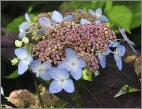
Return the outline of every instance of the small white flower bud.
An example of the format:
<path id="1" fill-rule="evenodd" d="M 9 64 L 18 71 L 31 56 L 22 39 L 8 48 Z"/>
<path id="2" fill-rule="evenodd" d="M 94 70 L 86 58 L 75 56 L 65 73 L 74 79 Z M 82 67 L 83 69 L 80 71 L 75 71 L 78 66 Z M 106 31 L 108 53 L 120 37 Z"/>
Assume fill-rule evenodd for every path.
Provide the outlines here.
<path id="1" fill-rule="evenodd" d="M 22 40 L 22 42 L 24 42 L 26 44 L 30 43 L 29 42 L 29 38 L 28 37 L 24 37 Z"/>
<path id="2" fill-rule="evenodd" d="M 21 47 L 22 45 L 22 41 L 16 40 L 15 39 L 15 43 L 16 47 Z"/>
<path id="3" fill-rule="evenodd" d="M 16 65 L 19 61 L 19 59 L 17 58 L 13 58 L 11 61 L 12 65 Z"/>

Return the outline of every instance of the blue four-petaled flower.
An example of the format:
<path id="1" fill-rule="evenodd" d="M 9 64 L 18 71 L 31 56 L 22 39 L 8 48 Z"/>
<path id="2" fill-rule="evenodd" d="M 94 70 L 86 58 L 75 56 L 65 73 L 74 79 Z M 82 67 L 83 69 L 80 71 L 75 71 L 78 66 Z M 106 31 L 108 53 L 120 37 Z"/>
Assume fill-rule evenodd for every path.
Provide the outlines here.
<path id="1" fill-rule="evenodd" d="M 25 73 L 28 69 L 28 67 L 33 60 L 32 55 L 29 53 L 28 52 L 25 48 L 19 48 L 15 49 L 15 54 L 20 60 L 20 61 L 18 65 L 18 74 L 21 75 Z"/>
<path id="2" fill-rule="evenodd" d="M 83 69 L 86 65 L 86 62 L 84 60 L 77 56 L 73 49 L 69 48 L 66 48 L 65 50 L 65 54 L 66 58 L 58 65 L 59 68 L 63 68 L 68 70 L 73 78 L 76 80 L 79 80 L 82 76 L 82 70 L 83 72 L 82 67 Z"/>
<path id="3" fill-rule="evenodd" d="M 49 68 L 51 68 L 51 63 L 47 62 L 41 63 L 41 61 L 39 60 L 35 60 L 31 62 L 30 65 L 31 68 L 33 73 L 35 73 L 37 77 L 40 77 L 44 80 L 50 80 L 51 79 L 50 75 L 48 71 Z"/>
<path id="4" fill-rule="evenodd" d="M 62 68 L 57 68 L 59 67 L 55 68 L 53 66 L 50 70 L 49 68 L 50 75 L 53 80 L 50 85 L 49 88 L 49 92 L 52 93 L 57 93 L 61 91 L 62 91 L 62 89 L 69 93 L 75 92 L 74 91 L 74 85 L 72 80 L 70 79 L 69 78 L 69 74 L 67 70 Z"/>

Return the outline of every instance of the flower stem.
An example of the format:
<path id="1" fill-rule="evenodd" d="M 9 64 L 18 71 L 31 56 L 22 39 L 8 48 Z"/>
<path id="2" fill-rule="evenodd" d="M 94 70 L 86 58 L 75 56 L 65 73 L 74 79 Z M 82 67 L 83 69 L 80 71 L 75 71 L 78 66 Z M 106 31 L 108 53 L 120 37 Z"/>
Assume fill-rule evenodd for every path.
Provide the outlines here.
<path id="1" fill-rule="evenodd" d="M 44 104 L 42 98 L 40 94 L 39 87 L 37 83 L 37 80 L 36 79 L 34 80 L 35 84 L 36 90 L 40 104 L 42 108 L 44 108 Z"/>

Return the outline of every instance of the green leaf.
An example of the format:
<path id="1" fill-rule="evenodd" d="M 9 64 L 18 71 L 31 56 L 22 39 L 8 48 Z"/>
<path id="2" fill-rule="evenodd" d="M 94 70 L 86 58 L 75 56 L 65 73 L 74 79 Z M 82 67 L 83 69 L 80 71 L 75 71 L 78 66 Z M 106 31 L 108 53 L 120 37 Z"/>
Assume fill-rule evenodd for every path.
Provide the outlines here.
<path id="1" fill-rule="evenodd" d="M 13 73 L 8 76 L 4 77 L 10 79 L 14 79 L 18 77 L 19 77 L 18 70 L 15 70 Z"/>
<path id="2" fill-rule="evenodd" d="M 24 20 L 25 19 L 24 16 L 21 16 L 17 18 L 10 22 L 6 27 L 6 31 L 11 32 L 18 32 L 19 30 L 19 28 L 18 30 L 19 26 Z"/>
<path id="3" fill-rule="evenodd" d="M 117 6 L 112 7 L 112 9 L 108 11 L 108 13 L 107 14 L 112 22 L 122 28 L 125 28 L 126 31 L 130 33 L 130 28 L 131 30 L 130 26 L 131 28 L 132 15 L 131 10 L 125 6 L 121 5 L 122 6 L 117 5 Z"/>
<path id="4" fill-rule="evenodd" d="M 105 8 L 105 12 L 109 11 L 112 7 L 112 0 L 106 0 Z"/>

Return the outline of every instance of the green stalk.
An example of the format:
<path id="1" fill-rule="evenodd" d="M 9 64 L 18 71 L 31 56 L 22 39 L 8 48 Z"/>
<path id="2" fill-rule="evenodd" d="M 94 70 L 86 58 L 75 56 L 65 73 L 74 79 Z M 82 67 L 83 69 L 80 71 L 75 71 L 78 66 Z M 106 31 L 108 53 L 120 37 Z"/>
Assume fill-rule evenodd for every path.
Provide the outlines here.
<path id="1" fill-rule="evenodd" d="M 42 98 L 40 94 L 39 87 L 37 83 L 37 80 L 36 79 L 34 80 L 35 84 L 36 90 L 40 104 L 42 108 L 44 108 L 44 104 Z"/>

